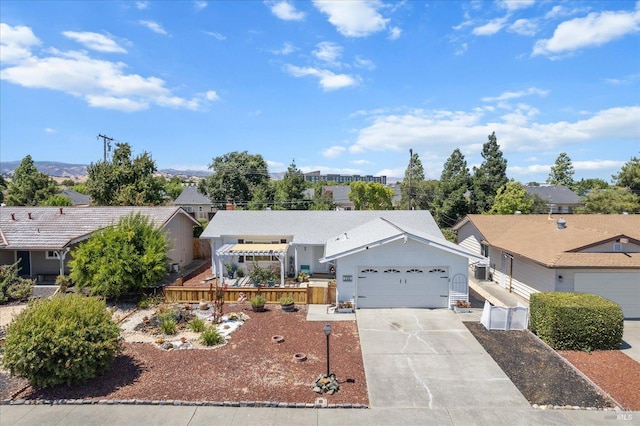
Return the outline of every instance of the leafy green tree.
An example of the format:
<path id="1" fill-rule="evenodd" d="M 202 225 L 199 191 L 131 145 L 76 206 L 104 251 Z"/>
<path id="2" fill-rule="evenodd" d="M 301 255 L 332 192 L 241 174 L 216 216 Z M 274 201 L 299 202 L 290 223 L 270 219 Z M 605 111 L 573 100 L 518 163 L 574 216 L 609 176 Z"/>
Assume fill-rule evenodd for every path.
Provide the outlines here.
<path id="1" fill-rule="evenodd" d="M 276 182 L 276 188 L 274 200 L 277 205 L 286 210 L 308 210 L 308 203 L 305 199 L 304 192 L 308 185 L 307 184 L 304 178 L 304 174 L 297 167 L 294 160 L 289 166 L 284 175 L 282 180 Z"/>
<path id="2" fill-rule="evenodd" d="M 406 208 L 410 210 L 416 207 L 415 199 L 418 192 L 418 188 L 425 179 L 424 169 L 418 154 L 411 151 L 411 156 L 409 164 L 405 172 L 404 178 L 400 185 L 401 197 L 400 208 Z"/>
<path id="3" fill-rule="evenodd" d="M 88 169 L 88 179 L 86 183 L 87 192 L 91 197 L 94 204 L 104 206 L 123 206 L 128 205 L 137 206 L 160 205 L 166 203 L 163 196 L 164 178 L 153 176 L 158 169 L 150 154 L 146 152 L 132 159 L 132 152 L 129 143 L 117 143 L 111 161 L 100 161 L 96 163 L 91 163 Z"/>
<path id="4" fill-rule="evenodd" d="M 546 214 L 550 212 L 550 208 L 549 203 L 537 194 L 528 194 L 528 198 L 530 199 L 532 203 L 530 211 L 530 214 Z"/>
<path id="5" fill-rule="evenodd" d="M 311 205 L 309 210 L 323 210 L 327 211 L 336 209 L 338 205 L 334 202 L 333 198 L 333 194 L 331 189 L 325 189 L 327 183 L 323 181 L 319 181 L 314 183 L 313 187 L 314 191 Z"/>
<path id="6" fill-rule="evenodd" d="M 493 205 L 488 213 L 495 215 L 505 215 L 514 214 L 517 210 L 523 214 L 529 214 L 533 205 L 533 199 L 528 194 L 525 188 L 518 182 L 511 180 L 499 189 L 495 197 Z"/>
<path id="7" fill-rule="evenodd" d="M 250 210 L 264 210 L 268 208 L 276 210 L 284 210 L 283 206 L 279 204 L 274 204 L 274 200 L 276 191 L 276 181 L 270 180 L 263 184 L 255 187 L 252 191 L 251 198 L 246 207 Z"/>
<path id="8" fill-rule="evenodd" d="M 634 194 L 627 188 L 614 187 L 606 189 L 595 190 L 585 195 L 582 199 L 584 203 L 584 207 L 576 210 L 577 213 L 599 213 L 610 214 L 627 212 L 628 213 L 640 213 L 640 197 Z"/>
<path id="9" fill-rule="evenodd" d="M 640 158 L 633 156 L 628 162 L 624 164 L 619 172 L 611 177 L 617 187 L 629 188 L 633 192 L 640 195 Z"/>
<path id="10" fill-rule="evenodd" d="M 595 190 L 601 189 L 605 189 L 609 188 L 609 184 L 605 180 L 597 178 L 593 178 L 585 179 L 584 178 L 579 181 L 574 183 L 574 187 L 573 189 L 577 194 L 581 196 L 590 191 Z"/>
<path id="11" fill-rule="evenodd" d="M 42 388 L 64 384 L 68 385 L 95 377 L 107 369 L 120 349 L 119 336 L 120 330 L 117 324 L 113 321 L 104 301 L 77 295 L 66 295 L 34 301 L 12 321 L 8 328 L 2 364 L 14 374 L 28 379 L 31 385 Z"/>
<path id="12" fill-rule="evenodd" d="M 8 185 L 6 201 L 7 205 L 20 206 L 36 206 L 46 200 L 50 197 L 58 193 L 58 188 L 54 180 L 44 173 L 38 171 L 30 155 L 27 155 L 16 169 L 13 176 L 12 180 Z"/>
<path id="13" fill-rule="evenodd" d="M 52 196 L 46 200 L 40 205 L 44 206 L 72 206 L 73 204 L 70 198 L 66 196 L 61 194 L 57 194 Z"/>
<path id="14" fill-rule="evenodd" d="M 468 193 L 471 179 L 468 167 L 464 156 L 457 147 L 444 164 L 433 205 L 435 219 L 441 229 L 453 226 L 455 223 L 469 212 L 469 204 Z"/>
<path id="15" fill-rule="evenodd" d="M 89 195 L 89 193 L 87 189 L 86 183 L 77 183 L 73 188 L 73 190 L 77 192 L 85 195 Z"/>
<path id="16" fill-rule="evenodd" d="M 555 162 L 555 165 L 551 167 L 550 173 L 546 181 L 548 183 L 557 186 L 564 186 L 572 190 L 574 189 L 574 179 L 573 181 L 574 169 L 570 157 L 564 152 L 560 153 Z"/>
<path id="17" fill-rule="evenodd" d="M 244 205 L 253 198 L 253 192 L 260 187 L 266 186 L 270 179 L 266 162 L 260 154 L 251 155 L 246 151 L 240 152 L 234 151 L 219 157 L 215 157 L 209 167 L 212 171 L 211 175 L 200 181 L 198 188 L 201 192 L 208 195 L 211 200 L 221 208 L 228 202 L 240 205 Z"/>
<path id="18" fill-rule="evenodd" d="M 174 176 L 164 182 L 164 189 L 167 195 L 173 200 L 179 197 L 182 192 L 184 188 L 184 184 L 182 180 L 179 176 Z"/>
<path id="19" fill-rule="evenodd" d="M 70 179 L 64 179 L 64 180 L 60 182 L 60 186 L 71 187 L 75 186 L 76 182 L 74 180 Z"/>
<path id="20" fill-rule="evenodd" d="M 507 164 L 507 160 L 503 158 L 503 154 L 497 142 L 495 132 L 488 136 L 488 141 L 484 144 L 481 154 L 484 160 L 479 168 L 475 168 L 472 179 L 471 210 L 477 213 L 482 213 L 488 211 L 493 204 L 494 197 L 496 196 L 498 189 L 504 186 L 508 181 L 506 174 Z"/>
<path id="21" fill-rule="evenodd" d="M 6 182 L 3 176 L 1 174 L 0 177 L 0 203 L 4 202 L 4 190 L 6 190 L 7 186 Z"/>
<path id="22" fill-rule="evenodd" d="M 165 233 L 160 229 L 155 227 L 147 216 L 138 213 L 126 216 L 120 219 L 117 225 L 111 226 L 97 232 L 72 252 L 73 259 L 69 261 L 70 277 L 77 285 L 91 288 L 93 294 L 111 297 L 117 297 L 128 292 L 138 292 L 161 281 L 166 275 L 168 242 Z"/>
<path id="23" fill-rule="evenodd" d="M 349 198 L 354 204 L 355 210 L 392 210 L 392 199 L 394 192 L 392 189 L 382 184 L 375 182 L 367 182 L 357 181 L 350 184 L 350 189 Z"/>

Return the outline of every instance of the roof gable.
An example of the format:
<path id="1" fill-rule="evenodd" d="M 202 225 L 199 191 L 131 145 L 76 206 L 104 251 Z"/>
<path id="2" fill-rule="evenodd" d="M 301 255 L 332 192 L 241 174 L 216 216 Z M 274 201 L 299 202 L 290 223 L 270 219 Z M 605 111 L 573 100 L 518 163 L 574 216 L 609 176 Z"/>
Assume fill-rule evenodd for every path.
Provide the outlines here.
<path id="1" fill-rule="evenodd" d="M 213 204 L 209 197 L 199 192 L 196 186 L 190 185 L 185 186 L 179 196 L 175 199 L 174 204 L 177 205 L 208 205 Z"/>

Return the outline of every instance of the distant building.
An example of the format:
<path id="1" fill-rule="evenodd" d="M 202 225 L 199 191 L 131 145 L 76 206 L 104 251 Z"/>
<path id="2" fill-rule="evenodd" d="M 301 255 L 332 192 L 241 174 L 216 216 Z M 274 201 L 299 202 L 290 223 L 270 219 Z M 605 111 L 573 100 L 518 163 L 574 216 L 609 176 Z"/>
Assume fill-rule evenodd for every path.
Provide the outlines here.
<path id="1" fill-rule="evenodd" d="M 575 193 L 569 189 L 563 186 L 557 186 L 543 185 L 541 186 L 524 186 L 525 189 L 529 195 L 536 195 L 548 203 L 550 213 L 559 214 L 569 214 L 573 213 L 575 208 L 585 205 L 580 201 L 580 197 Z"/>
<path id="2" fill-rule="evenodd" d="M 386 185 L 387 180 L 387 176 L 377 176 L 367 175 L 363 176 L 359 175 L 348 175 L 330 174 L 322 175 L 320 171 L 316 171 L 312 172 L 306 173 L 304 175 L 306 181 L 313 182 L 323 181 L 330 182 L 334 182 L 344 184 L 348 184 L 352 182 L 360 181 L 365 182 L 372 182 L 379 183 Z"/>
<path id="3" fill-rule="evenodd" d="M 71 200 L 73 206 L 91 206 L 91 197 L 87 195 L 78 192 L 70 189 L 64 189 L 61 194 Z"/>
<path id="4" fill-rule="evenodd" d="M 209 219 L 209 213 L 216 212 L 213 204 L 209 197 L 200 193 L 195 185 L 187 185 L 173 203 L 174 205 L 183 207 L 186 211 L 192 214 L 197 219 L 202 218 Z"/>

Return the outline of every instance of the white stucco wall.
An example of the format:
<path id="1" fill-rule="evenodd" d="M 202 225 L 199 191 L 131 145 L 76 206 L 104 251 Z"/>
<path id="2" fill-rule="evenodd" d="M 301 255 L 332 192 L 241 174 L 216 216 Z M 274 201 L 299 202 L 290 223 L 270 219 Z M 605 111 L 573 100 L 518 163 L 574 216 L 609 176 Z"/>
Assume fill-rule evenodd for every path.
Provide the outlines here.
<path id="1" fill-rule="evenodd" d="M 460 256 L 411 240 L 404 244 L 401 240 L 393 242 L 338 259 L 336 268 L 337 300 L 348 300 L 355 299 L 358 268 L 366 266 L 398 266 L 409 267 L 413 266 L 428 267 L 444 267 L 448 268 L 450 281 L 456 274 L 462 274 L 468 279 L 469 270 L 467 258 Z M 352 276 L 352 281 L 344 281 L 343 276 Z"/>

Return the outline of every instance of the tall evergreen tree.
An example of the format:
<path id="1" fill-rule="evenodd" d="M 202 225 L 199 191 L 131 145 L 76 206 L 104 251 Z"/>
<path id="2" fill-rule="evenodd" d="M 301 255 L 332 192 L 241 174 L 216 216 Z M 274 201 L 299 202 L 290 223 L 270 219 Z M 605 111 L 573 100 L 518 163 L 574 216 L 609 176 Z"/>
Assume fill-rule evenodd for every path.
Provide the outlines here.
<path id="1" fill-rule="evenodd" d="M 91 163 L 88 169 L 88 179 L 86 184 L 87 192 L 91 197 L 94 204 L 105 206 L 132 205 L 136 206 L 159 205 L 164 204 L 164 178 L 156 176 L 157 167 L 150 154 L 146 152 L 132 159 L 132 152 L 129 143 L 117 143 L 111 161 L 100 161 L 96 163 Z"/>
<path id="2" fill-rule="evenodd" d="M 573 179 L 574 169 L 570 158 L 564 151 L 558 155 L 554 166 L 552 166 L 548 177 L 546 180 L 547 183 L 558 186 L 565 186 L 573 191 L 575 183 Z"/>
<path id="3" fill-rule="evenodd" d="M 457 147 L 447 160 L 444 165 L 434 202 L 434 207 L 435 219 L 441 228 L 452 227 L 455 223 L 469 212 L 469 206 L 468 193 L 471 179 L 468 167 L 464 156 Z"/>
<path id="4" fill-rule="evenodd" d="M 472 180 L 472 192 L 471 196 L 472 210 L 477 213 L 483 213 L 491 209 L 495 197 L 499 188 L 503 187 L 508 181 L 506 174 L 507 164 L 507 160 L 503 158 L 503 154 L 497 142 L 495 132 L 488 136 L 488 141 L 484 144 L 481 154 L 484 160 L 479 168 L 474 168 L 474 172 Z"/>
<path id="5" fill-rule="evenodd" d="M 634 194 L 640 194 L 640 158 L 634 156 L 626 163 L 622 167 L 619 173 L 612 176 L 612 178 L 616 186 L 630 189 Z"/>
<path id="6" fill-rule="evenodd" d="M 213 173 L 205 179 L 201 180 L 198 186 L 199 191 L 208 195 L 211 200 L 221 208 L 228 202 L 244 205 L 253 198 L 253 193 L 258 187 L 267 185 L 270 179 L 267 164 L 262 156 L 258 154 L 253 155 L 245 151 L 241 152 L 235 151 L 215 158 L 209 166 Z"/>
<path id="7" fill-rule="evenodd" d="M 55 182 L 46 174 L 38 171 L 30 155 L 26 155 L 14 172 L 12 180 L 8 185 L 6 201 L 7 205 L 20 206 L 37 206 L 44 202 L 52 196 L 59 192 L 59 190 Z"/>
<path id="8" fill-rule="evenodd" d="M 289 210 L 304 210 L 308 209 L 308 202 L 304 200 L 304 192 L 307 187 L 302 171 L 298 169 L 294 159 L 283 176 L 283 180 L 277 182 L 275 197 L 275 201 L 282 209 Z"/>
<path id="9" fill-rule="evenodd" d="M 404 178 L 400 185 L 401 197 L 400 208 L 412 209 L 417 208 L 416 203 L 416 197 L 419 192 L 418 189 L 421 184 L 425 180 L 424 169 L 418 154 L 411 152 L 411 156 L 409 164 L 405 172 Z"/>

